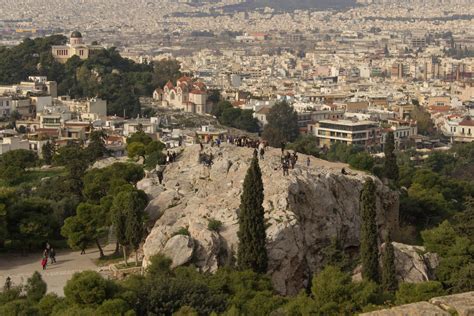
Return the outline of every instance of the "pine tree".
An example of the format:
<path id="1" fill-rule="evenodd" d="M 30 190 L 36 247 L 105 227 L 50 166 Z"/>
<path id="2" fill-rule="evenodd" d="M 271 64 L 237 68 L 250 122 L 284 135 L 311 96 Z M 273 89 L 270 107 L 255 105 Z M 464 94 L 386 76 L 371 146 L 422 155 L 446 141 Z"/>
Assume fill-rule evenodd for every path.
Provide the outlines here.
<path id="1" fill-rule="evenodd" d="M 266 237 L 264 217 L 264 209 L 262 204 L 264 198 L 262 176 L 257 157 L 255 154 L 245 177 L 241 199 L 239 221 L 239 231 L 238 233 L 239 243 L 237 263 L 240 269 L 250 269 L 258 273 L 265 273 L 267 269 L 267 261 L 268 259 L 265 245 L 266 241 Z"/>
<path id="2" fill-rule="evenodd" d="M 386 291 L 395 291 L 398 286 L 398 282 L 396 278 L 395 259 L 394 252 L 394 248 L 391 241 L 390 232 L 387 237 L 385 242 L 385 246 L 382 253 L 382 288 Z"/>
<path id="3" fill-rule="evenodd" d="M 27 298 L 32 300 L 35 301 L 39 301 L 46 293 L 47 289 L 47 285 L 43 280 L 41 274 L 37 271 L 35 271 L 32 276 L 28 278 L 27 283 L 25 289 L 27 294 Z"/>
<path id="4" fill-rule="evenodd" d="M 375 194 L 376 188 L 372 179 L 368 178 L 365 183 L 362 191 L 360 197 L 361 230 L 360 250 L 362 265 L 362 275 L 364 279 L 376 282 L 379 280 L 378 248 L 377 237 L 376 212 L 376 205 Z"/>
<path id="5" fill-rule="evenodd" d="M 386 141 L 384 147 L 385 160 L 384 167 L 384 171 L 385 177 L 392 180 L 397 181 L 399 177 L 399 171 L 397 163 L 397 158 L 394 152 L 395 148 L 394 135 L 392 131 L 387 134 Z"/>

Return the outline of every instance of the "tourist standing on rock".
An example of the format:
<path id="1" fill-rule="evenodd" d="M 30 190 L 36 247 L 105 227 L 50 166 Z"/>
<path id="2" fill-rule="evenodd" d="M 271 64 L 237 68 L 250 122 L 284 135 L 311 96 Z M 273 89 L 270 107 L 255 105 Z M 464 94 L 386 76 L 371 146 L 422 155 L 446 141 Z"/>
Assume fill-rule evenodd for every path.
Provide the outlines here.
<path id="1" fill-rule="evenodd" d="M 307 157 L 307 159 L 306 164 L 308 168 L 310 165 L 310 157 Z"/>
<path id="2" fill-rule="evenodd" d="M 163 180 L 163 172 L 160 168 L 157 172 L 158 180 L 159 180 L 159 184 L 161 185 Z"/>
<path id="3" fill-rule="evenodd" d="M 282 156 L 284 154 L 285 148 L 285 142 L 281 142 L 281 150 Z"/>
<path id="4" fill-rule="evenodd" d="M 262 146 L 259 150 L 259 159 L 264 160 L 264 154 L 265 152 L 263 147 Z"/>
<path id="5" fill-rule="evenodd" d="M 285 158 L 283 161 L 282 166 L 283 172 L 283 176 L 285 176 L 289 175 L 289 163 L 288 159 Z"/>

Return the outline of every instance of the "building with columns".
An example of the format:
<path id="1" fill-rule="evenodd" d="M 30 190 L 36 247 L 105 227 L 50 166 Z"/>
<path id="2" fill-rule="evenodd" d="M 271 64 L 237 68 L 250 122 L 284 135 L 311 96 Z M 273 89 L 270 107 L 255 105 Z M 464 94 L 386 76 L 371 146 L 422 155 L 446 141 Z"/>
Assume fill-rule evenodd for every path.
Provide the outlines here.
<path id="1" fill-rule="evenodd" d="M 52 54 L 55 59 L 60 62 L 65 63 L 70 57 L 77 56 L 81 59 L 87 59 L 95 52 L 104 48 L 100 45 L 88 45 L 84 43 L 82 35 L 79 31 L 73 31 L 70 36 L 69 43 L 65 45 L 58 45 L 52 46 Z"/>

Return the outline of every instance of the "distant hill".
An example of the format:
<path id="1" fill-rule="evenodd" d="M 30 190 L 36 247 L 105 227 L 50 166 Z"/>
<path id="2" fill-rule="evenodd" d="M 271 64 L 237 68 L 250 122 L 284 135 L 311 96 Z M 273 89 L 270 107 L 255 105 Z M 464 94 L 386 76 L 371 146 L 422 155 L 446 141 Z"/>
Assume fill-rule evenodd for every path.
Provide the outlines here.
<path id="1" fill-rule="evenodd" d="M 279 11 L 291 11 L 299 9 L 313 9 L 317 10 L 332 9 L 345 9 L 351 7 L 356 6 L 356 0 L 247 0 L 246 2 L 234 5 L 227 6 L 225 10 L 232 11 L 238 11 L 261 8 L 268 7 L 272 8 Z"/>

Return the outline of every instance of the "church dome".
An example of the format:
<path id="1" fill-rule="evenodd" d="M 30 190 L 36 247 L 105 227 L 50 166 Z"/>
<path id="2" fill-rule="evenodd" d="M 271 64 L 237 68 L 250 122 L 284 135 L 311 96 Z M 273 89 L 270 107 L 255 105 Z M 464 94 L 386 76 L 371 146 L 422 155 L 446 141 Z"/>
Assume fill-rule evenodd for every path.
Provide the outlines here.
<path id="1" fill-rule="evenodd" d="M 78 31 L 73 31 L 75 32 L 72 32 L 70 37 L 73 38 L 82 38 L 82 34 Z"/>

